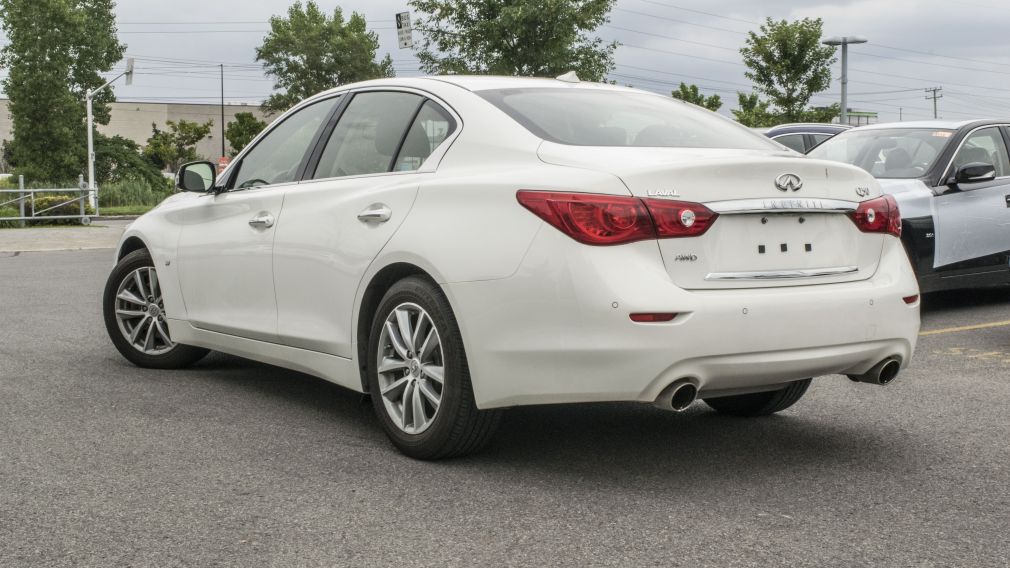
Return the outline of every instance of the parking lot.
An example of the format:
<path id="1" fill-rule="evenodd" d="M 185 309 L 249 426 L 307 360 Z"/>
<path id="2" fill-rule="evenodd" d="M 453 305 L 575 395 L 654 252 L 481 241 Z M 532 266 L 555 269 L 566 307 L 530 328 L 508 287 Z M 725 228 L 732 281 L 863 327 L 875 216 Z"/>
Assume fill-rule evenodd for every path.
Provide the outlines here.
<path id="1" fill-rule="evenodd" d="M 817 379 L 802 402 L 780 415 L 753 421 L 719 416 L 699 404 L 678 415 L 643 406 L 610 404 L 513 409 L 489 450 L 470 458 L 432 463 L 409 460 L 391 448 L 362 396 L 308 376 L 223 355 L 212 355 L 187 371 L 166 372 L 138 369 L 121 358 L 106 337 L 98 302 L 113 252 L 105 250 L 0 253 L 0 566 L 414 565 L 915 566 L 993 566 L 1010 564 L 1010 289 L 943 293 L 923 298 L 923 335 L 911 367 L 887 388 L 853 383 L 839 376 Z"/>

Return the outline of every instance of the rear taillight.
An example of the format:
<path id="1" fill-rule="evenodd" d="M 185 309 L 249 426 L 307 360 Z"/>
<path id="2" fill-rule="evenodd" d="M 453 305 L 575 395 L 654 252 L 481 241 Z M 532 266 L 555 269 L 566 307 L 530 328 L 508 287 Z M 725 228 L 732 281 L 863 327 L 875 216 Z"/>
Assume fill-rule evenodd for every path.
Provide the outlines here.
<path id="1" fill-rule="evenodd" d="M 885 233 L 901 237 L 901 219 L 898 205 L 893 195 L 885 195 L 879 198 L 862 202 L 858 205 L 857 210 L 850 216 L 860 231 L 870 233 Z"/>
<path id="2" fill-rule="evenodd" d="M 717 214 L 700 204 L 686 202 L 595 194 L 551 192 L 521 190 L 516 194 L 519 203 L 578 242 L 594 245 L 610 245 L 623 244 L 646 239 L 687 237 L 701 235 L 710 227 Z"/>

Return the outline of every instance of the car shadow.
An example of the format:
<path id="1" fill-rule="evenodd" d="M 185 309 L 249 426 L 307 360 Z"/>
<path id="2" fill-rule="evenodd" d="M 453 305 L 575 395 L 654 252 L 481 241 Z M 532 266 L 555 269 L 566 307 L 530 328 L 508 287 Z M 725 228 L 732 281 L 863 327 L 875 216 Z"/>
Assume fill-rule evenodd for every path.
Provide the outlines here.
<path id="1" fill-rule="evenodd" d="M 967 308 L 988 306 L 997 307 L 1010 307 L 1010 286 L 942 291 L 923 294 L 921 307 L 922 313 L 938 314 L 960 310 Z"/>
<path id="2" fill-rule="evenodd" d="M 500 430 L 486 450 L 468 457 L 437 462 L 414 461 L 399 454 L 384 437 L 367 399 L 362 395 L 311 376 L 226 355 L 213 354 L 193 369 L 199 372 L 199 380 L 216 382 L 237 390 L 277 398 L 286 411 L 316 413 L 325 428 L 334 428 L 334 436 L 368 440 L 377 452 L 408 467 L 480 472 L 487 479 L 546 475 L 555 480 L 608 483 L 647 478 L 667 486 L 706 479 L 726 481 L 794 475 L 798 471 L 823 470 L 840 475 L 880 474 L 894 467 L 895 455 L 915 453 L 914 444 L 873 427 L 848 420 L 827 420 L 798 406 L 780 415 L 751 419 L 723 416 L 711 411 L 700 401 L 684 413 L 673 413 L 636 403 L 608 403 L 520 407 L 506 410 Z"/>

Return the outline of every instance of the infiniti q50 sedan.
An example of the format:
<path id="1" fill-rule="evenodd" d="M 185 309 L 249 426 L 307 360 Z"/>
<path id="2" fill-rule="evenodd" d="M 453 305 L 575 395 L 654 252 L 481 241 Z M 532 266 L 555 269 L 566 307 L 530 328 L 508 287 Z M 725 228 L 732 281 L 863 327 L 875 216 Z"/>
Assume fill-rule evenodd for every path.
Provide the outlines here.
<path id="1" fill-rule="evenodd" d="M 179 192 L 132 224 L 123 236 L 104 295 L 105 322 L 112 341 L 126 358 L 142 367 L 177 368 L 196 362 L 209 348 L 308 373 L 369 395 L 382 425 L 398 449 L 417 458 L 439 458 L 473 452 L 489 440 L 506 406 L 631 400 L 680 411 L 700 398 L 718 412 L 754 417 L 781 411 L 802 397 L 813 377 L 838 373 L 866 383 L 889 383 L 913 354 L 919 324 L 917 283 L 900 241 L 899 210 L 868 173 L 853 166 L 802 157 L 716 114 L 676 100 L 628 88 L 565 80 L 482 77 L 433 77 L 379 80 L 345 86 L 307 99 L 280 117 L 219 174 L 209 162 L 190 163 L 178 171 Z"/>

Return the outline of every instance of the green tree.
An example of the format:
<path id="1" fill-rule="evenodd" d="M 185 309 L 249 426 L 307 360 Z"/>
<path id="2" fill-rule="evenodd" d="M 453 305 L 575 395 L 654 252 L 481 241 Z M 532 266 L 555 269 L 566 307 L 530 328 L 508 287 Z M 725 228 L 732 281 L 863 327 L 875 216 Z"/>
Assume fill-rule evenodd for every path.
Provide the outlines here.
<path id="1" fill-rule="evenodd" d="M 161 183 L 162 176 L 158 169 L 143 157 L 139 145 L 134 141 L 118 135 L 109 137 L 97 132 L 94 139 L 95 148 L 95 177 L 106 182 L 114 182 L 141 179 L 152 185 L 156 186 Z"/>
<path id="2" fill-rule="evenodd" d="M 794 22 L 768 20 L 760 28 L 760 33 L 749 32 L 745 45 L 740 51 L 749 70 L 744 74 L 756 85 L 757 91 L 766 96 L 777 109 L 783 122 L 798 122 L 804 120 L 807 106 L 812 96 L 829 88 L 831 79 L 830 65 L 836 61 L 833 47 L 821 45 L 822 20 L 805 18 Z"/>
<path id="3" fill-rule="evenodd" d="M 8 70 L 8 76 L 3 82 L 3 88 L 9 99 L 13 133 L 8 155 L 14 171 L 32 180 L 58 183 L 76 179 L 86 168 L 86 134 L 84 96 L 86 90 L 100 87 L 106 81 L 99 73 L 108 72 L 121 58 L 126 47 L 118 42 L 112 0 L 0 0 L 0 23 L 8 41 L 0 52 L 0 65 Z M 111 90 L 105 90 L 94 98 L 95 123 L 107 125 L 109 118 L 108 103 L 115 99 Z"/>
<path id="4" fill-rule="evenodd" d="M 606 43 L 592 35 L 596 29 L 609 21 L 609 13 L 616 0 L 411 0 L 409 4 L 424 15 L 417 19 L 415 28 L 424 38 L 417 55 L 425 72 L 444 74 L 488 74 L 553 77 L 574 70 L 582 80 L 601 81 L 614 66 L 614 51 L 619 44 L 615 42 Z"/>
<path id="5" fill-rule="evenodd" d="M 835 103 L 827 107 L 813 107 L 805 111 L 803 121 L 806 122 L 831 123 L 836 118 L 840 116 L 840 103 Z"/>
<path id="6" fill-rule="evenodd" d="M 744 126 L 755 128 L 758 127 L 769 127 L 782 123 L 781 118 L 770 110 L 770 103 L 761 99 L 757 93 L 749 93 L 737 92 L 739 109 L 734 109 L 731 111 L 735 119 Z"/>
<path id="7" fill-rule="evenodd" d="M 710 96 L 706 96 L 700 92 L 698 86 L 693 84 L 689 85 L 681 82 L 678 89 L 671 93 L 672 97 L 690 103 L 700 106 L 712 111 L 718 111 L 722 104 L 721 98 L 717 93 Z"/>
<path id="8" fill-rule="evenodd" d="M 270 19 L 271 30 L 256 51 L 256 59 L 262 63 L 266 72 L 275 78 L 275 88 L 284 90 L 270 96 L 263 106 L 270 111 L 283 111 L 310 95 L 344 84 L 394 75 L 392 60 L 388 54 L 380 62 L 375 60 L 379 43 L 377 34 L 367 30 L 364 17 L 354 12 L 346 22 L 341 8 L 336 7 L 331 18 L 322 12 L 314 1 L 310 0 L 303 6 L 300 0 L 289 7 L 287 17 L 275 16 Z"/>
<path id="9" fill-rule="evenodd" d="M 213 124 L 212 120 L 202 124 L 181 119 L 178 123 L 171 121 L 166 121 L 167 130 L 160 130 L 156 124 L 152 124 L 153 134 L 148 140 L 143 152 L 144 156 L 157 168 L 175 173 L 182 164 L 199 159 L 194 146 L 209 134 Z"/>
<path id="10" fill-rule="evenodd" d="M 230 156 L 234 157 L 257 135 L 267 126 L 267 123 L 256 118 L 252 113 L 245 112 L 235 113 L 234 120 L 227 125 L 225 135 L 232 149 Z"/>

